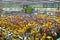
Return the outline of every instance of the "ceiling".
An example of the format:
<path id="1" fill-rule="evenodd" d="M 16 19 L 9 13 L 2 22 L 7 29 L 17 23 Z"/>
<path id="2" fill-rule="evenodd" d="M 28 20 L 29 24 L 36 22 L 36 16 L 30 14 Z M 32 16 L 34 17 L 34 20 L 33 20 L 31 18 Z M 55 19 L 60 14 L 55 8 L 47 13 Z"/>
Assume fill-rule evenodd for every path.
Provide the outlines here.
<path id="1" fill-rule="evenodd" d="M 31 1 L 35 2 L 44 1 L 60 1 L 60 0 L 0 0 L 1 1 L 15 1 L 13 2 L 22 1 Z"/>
<path id="2" fill-rule="evenodd" d="M 56 2 L 60 2 L 60 0 L 0 0 L 0 4 L 2 5 L 2 3 L 5 4 L 20 4 L 18 5 L 23 4 L 35 4 L 46 3 L 52 3 L 58 1 Z"/>

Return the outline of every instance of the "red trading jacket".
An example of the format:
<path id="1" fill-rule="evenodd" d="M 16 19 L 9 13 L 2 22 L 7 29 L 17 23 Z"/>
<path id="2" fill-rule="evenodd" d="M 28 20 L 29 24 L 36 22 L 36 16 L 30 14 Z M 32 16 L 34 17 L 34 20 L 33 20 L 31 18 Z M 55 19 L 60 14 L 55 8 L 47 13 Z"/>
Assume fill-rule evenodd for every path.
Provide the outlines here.
<path id="1" fill-rule="evenodd" d="M 23 20 L 19 18 L 17 18 L 18 23 L 19 22 L 22 22 Z"/>
<path id="2" fill-rule="evenodd" d="M 48 34 L 48 30 L 43 31 L 47 34 Z"/>

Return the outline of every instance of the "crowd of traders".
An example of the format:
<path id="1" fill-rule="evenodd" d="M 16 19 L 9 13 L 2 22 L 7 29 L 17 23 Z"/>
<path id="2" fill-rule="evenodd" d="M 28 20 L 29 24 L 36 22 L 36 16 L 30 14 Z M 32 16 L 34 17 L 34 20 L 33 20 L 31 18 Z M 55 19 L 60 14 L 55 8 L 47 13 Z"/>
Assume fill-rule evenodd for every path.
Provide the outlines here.
<path id="1" fill-rule="evenodd" d="M 29 17 L 25 15 L 18 15 L 18 14 L 17 15 L 3 15 L 2 17 L 0 17 L 0 26 L 2 29 L 0 29 L 0 36 L 1 38 L 0 38 L 1 40 L 57 40 L 58 38 L 60 38 L 60 17 L 52 16 L 51 15 L 46 15 L 46 14 L 37 14 L 37 15 L 34 15 Z M 9 31 L 10 33 L 7 32 L 4 32 L 6 30 L 6 31 Z M 6 29 L 4 31 L 2 29 Z M 11 34 L 10 36 L 9 34 Z M 11 34 L 12 33 L 12 34 Z M 8 35 L 8 36 L 7 36 Z M 11 37 L 12 36 L 12 37 Z M 15 38 L 15 39 L 14 39 Z"/>

